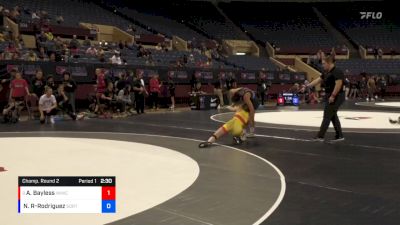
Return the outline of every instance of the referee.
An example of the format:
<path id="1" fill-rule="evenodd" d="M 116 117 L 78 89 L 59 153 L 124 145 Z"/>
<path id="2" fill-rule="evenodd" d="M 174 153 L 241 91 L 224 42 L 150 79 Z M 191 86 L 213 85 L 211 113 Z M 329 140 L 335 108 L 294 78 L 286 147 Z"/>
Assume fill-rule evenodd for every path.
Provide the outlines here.
<path id="1" fill-rule="evenodd" d="M 319 141 L 323 141 L 327 130 L 331 121 L 336 132 L 336 136 L 333 142 L 339 141 L 343 141 L 344 139 L 340 122 L 337 114 L 338 110 L 345 100 L 345 94 L 343 89 L 344 79 L 344 73 L 339 69 L 335 65 L 335 59 L 331 56 L 326 56 L 322 61 L 322 65 L 325 72 L 318 78 L 306 86 L 309 88 L 314 87 L 314 86 L 323 82 L 325 85 L 325 100 L 323 120 L 320 127 L 320 131 L 314 139 L 314 140 Z"/>

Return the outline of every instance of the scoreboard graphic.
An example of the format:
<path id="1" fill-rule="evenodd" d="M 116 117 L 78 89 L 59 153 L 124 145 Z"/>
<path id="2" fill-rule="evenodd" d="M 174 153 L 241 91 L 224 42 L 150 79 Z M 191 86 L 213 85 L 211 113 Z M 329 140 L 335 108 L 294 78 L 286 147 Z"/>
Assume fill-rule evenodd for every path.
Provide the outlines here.
<path id="1" fill-rule="evenodd" d="M 280 93 L 278 96 L 277 101 L 277 105 L 280 106 L 298 106 L 300 104 L 300 100 L 298 94 L 292 93 Z"/>
<path id="2" fill-rule="evenodd" d="M 65 176 L 61 177 L 33 177 L 18 177 L 18 213 L 22 214 L 27 213 L 33 214 L 37 213 L 116 213 L 116 177 L 69 177 Z"/>

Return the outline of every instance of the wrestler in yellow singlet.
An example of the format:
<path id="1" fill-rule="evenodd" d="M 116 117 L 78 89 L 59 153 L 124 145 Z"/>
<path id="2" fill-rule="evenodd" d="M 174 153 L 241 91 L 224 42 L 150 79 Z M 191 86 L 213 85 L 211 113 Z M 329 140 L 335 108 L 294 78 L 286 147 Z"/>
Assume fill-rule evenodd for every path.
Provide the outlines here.
<path id="1" fill-rule="evenodd" d="M 249 112 L 245 111 L 245 110 L 240 108 L 235 114 L 234 117 L 223 125 L 222 128 L 223 129 L 225 133 L 229 133 L 235 137 L 240 137 L 243 133 L 244 130 L 247 125 L 249 118 Z"/>
<path id="2" fill-rule="evenodd" d="M 253 122 L 254 127 L 254 110 L 259 106 L 258 100 L 255 95 L 253 91 L 247 88 L 239 88 L 233 90 L 231 94 L 232 106 L 226 107 L 235 112 L 234 116 L 227 122 L 222 126 L 214 132 L 208 140 L 199 144 L 199 148 L 203 148 L 207 147 L 216 142 L 216 140 L 229 133 L 233 136 L 234 144 L 240 144 L 245 141 L 247 137 L 245 133 L 245 130 L 248 124 Z"/>

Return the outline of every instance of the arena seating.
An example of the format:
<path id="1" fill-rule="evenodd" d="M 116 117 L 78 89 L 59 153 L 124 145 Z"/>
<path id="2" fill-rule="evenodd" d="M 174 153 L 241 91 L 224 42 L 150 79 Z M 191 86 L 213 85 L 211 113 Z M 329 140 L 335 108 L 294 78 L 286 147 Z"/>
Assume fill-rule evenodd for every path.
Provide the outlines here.
<path id="1" fill-rule="evenodd" d="M 381 48 L 385 54 L 390 54 L 391 50 L 394 50 L 398 54 L 400 51 L 400 21 L 397 10 L 379 2 L 354 2 L 351 7 L 346 7 L 345 3 L 330 3 L 318 5 L 318 9 L 340 30 L 347 34 L 349 38 L 357 44 L 370 49 L 369 53 L 373 53 L 371 48 Z M 360 12 L 382 12 L 383 17 L 380 19 L 374 19 L 370 18 L 366 19 L 361 19 L 361 15 Z"/>
<path id="2" fill-rule="evenodd" d="M 31 13 L 41 9 L 48 12 L 51 23 L 56 23 L 55 17 L 62 16 L 64 19 L 63 25 L 68 26 L 78 26 L 79 22 L 83 22 L 116 26 L 125 31 L 132 23 L 111 12 L 104 9 L 92 2 L 86 1 L 82 1 L 64 0 L 60 1 L 42 0 L 38 1 L 22 0 L 16 0 L 12 1 L 4 0 L 0 0 L 0 4 L 10 8 L 17 6 L 23 7 L 24 11 L 21 16 L 21 20 L 24 22 L 29 22 L 32 20 Z M 150 32 L 138 26 L 133 26 L 136 30 L 136 34 L 146 33 L 150 33 Z M 63 1 L 63 5 L 59 3 Z"/>
<path id="3" fill-rule="evenodd" d="M 170 38 L 175 35 L 185 40 L 203 40 L 207 38 L 205 37 L 181 23 L 178 22 L 168 17 L 169 15 L 164 14 L 160 15 L 159 14 L 155 15 L 144 13 L 139 12 L 135 10 L 124 7 L 125 8 L 118 8 L 118 12 L 119 11 L 127 16 L 140 22 L 143 24 L 148 26 L 162 34 L 166 35 Z"/>
<path id="4" fill-rule="evenodd" d="M 238 67 L 250 70 L 260 70 L 263 68 L 267 70 L 273 71 L 277 70 L 277 66 L 273 63 L 267 58 L 258 57 L 254 56 L 250 56 L 244 55 L 246 56 L 230 56 L 226 58 L 226 61 L 235 65 Z"/>
<path id="5" fill-rule="evenodd" d="M 294 64 L 295 66 L 295 60 L 292 58 L 279 58 L 278 60 L 283 63 L 287 65 L 293 66 Z"/>
<path id="6" fill-rule="evenodd" d="M 227 39 L 246 40 L 250 39 L 242 32 L 232 23 L 224 18 L 217 10 L 214 5 L 210 2 L 183 1 L 182 1 L 177 4 L 173 7 L 178 7 L 179 11 L 182 12 L 181 18 L 178 19 L 184 20 L 188 23 L 193 25 L 197 27 L 205 33 L 210 35 L 215 39 Z"/>
<path id="7" fill-rule="evenodd" d="M 329 34 L 324 26 L 320 21 L 309 5 L 300 3 L 283 4 L 279 3 L 254 3 L 232 2 L 230 3 L 220 3 L 220 7 L 234 20 L 239 24 L 250 34 L 257 40 L 263 43 L 268 42 L 275 45 L 277 54 L 313 54 L 320 49 L 329 53 L 332 47 L 336 47 L 336 52 L 340 54 L 342 49 L 338 47 L 342 45 Z M 246 14 L 240 13 L 244 8 L 251 13 L 251 17 Z"/>
<path id="8" fill-rule="evenodd" d="M 342 30 L 354 41 L 365 46 L 380 47 L 387 53 L 391 49 L 400 52 L 400 31 L 397 27 L 399 21 L 391 11 L 383 8 L 385 19 L 364 21 L 359 19 L 359 11 L 372 11 L 373 3 L 351 9 L 343 7 L 344 13 L 332 13 L 338 11 L 342 3 L 334 4 L 336 6 L 315 4 L 293 3 L 289 5 L 278 3 L 255 3 L 233 2 L 229 3 L 219 3 L 219 7 L 237 24 L 257 40 L 263 42 L 267 41 L 275 45 L 276 54 L 315 54 L 320 48 L 327 53 L 335 46 L 340 55 L 340 44 L 325 28 L 311 7 L 316 6 L 334 25 Z M 0 4 L 10 8 L 16 5 L 23 6 L 21 20 L 27 22 L 31 20 L 31 12 L 38 10 L 44 10 L 48 12 L 52 23 L 55 23 L 55 17 L 59 15 L 63 16 L 65 21 L 61 25 L 78 27 L 78 22 L 83 22 L 114 25 L 124 30 L 137 21 L 141 26 L 134 25 L 136 30 L 135 34 L 152 34 L 149 30 L 156 31 L 170 38 L 175 34 L 190 42 L 203 42 L 225 39 L 248 39 L 247 35 L 228 19 L 223 16 L 211 2 L 179 1 L 157 3 L 156 7 L 152 3 L 134 2 L 121 6 L 108 4 L 106 8 L 88 1 L 63 0 L 64 4 L 50 0 L 36 1 L 20 0 L 10 1 L 0 0 Z M 119 49 L 116 43 L 109 43 L 108 48 L 105 52 L 106 64 L 116 51 L 120 51 L 122 59 L 126 60 L 128 66 L 136 67 L 153 66 L 165 70 L 177 67 L 176 62 L 188 57 L 188 62 L 180 69 L 189 71 L 212 70 L 216 76 L 218 69 L 224 69 L 238 71 L 250 71 L 254 74 L 263 68 L 269 71 L 276 72 L 279 68 L 265 56 L 259 57 L 246 55 L 242 56 L 221 56 L 217 59 L 212 59 L 210 64 L 206 55 L 201 53 L 199 49 L 187 51 L 179 51 L 173 50 L 167 51 L 148 49 L 151 53 L 151 59 L 137 57 L 137 44 L 131 49 Z M 395 59 L 375 60 L 349 59 L 351 60 L 337 60 L 337 65 L 349 74 L 358 75 L 363 72 L 369 74 L 399 76 L 400 72 L 400 61 Z M 105 64 L 100 62 L 97 56 L 86 55 L 86 47 L 81 47 L 67 63 L 80 64 Z M 269 93 L 275 94 L 290 88 L 291 84 L 274 84 Z M 186 83 L 176 91 L 186 97 L 188 90 Z M 287 65 L 294 65 L 293 59 L 279 59 Z M 252 12 L 252 17 L 240 13 L 243 8 Z M 0 51 L 3 52 L 8 43 L 4 42 L 0 44 Z M 46 49 L 53 48 L 52 42 L 45 42 Z M 79 90 L 79 96 L 87 96 L 86 90 Z M 399 91 L 397 86 L 390 86 L 390 92 Z M 24 48 L 20 52 L 22 56 L 31 49 Z M 177 10 L 182 13 L 174 15 L 172 9 Z M 255 85 L 250 83 L 243 82 L 247 85 Z M 115 7 L 117 13 L 111 11 Z M 149 29 L 143 29 L 143 24 Z M 342 16 L 347 13 L 351 16 Z M 236 72 L 239 77 L 241 72 Z M 288 83 L 295 82 L 291 79 Z M 374 11 L 380 11 L 379 7 Z M 114 1 L 105 1 L 109 3 Z"/>
<path id="9" fill-rule="evenodd" d="M 337 66 L 341 68 L 343 69 L 341 70 L 348 70 L 350 74 L 355 74 L 357 75 L 363 72 L 365 72 L 368 74 L 400 74 L 400 60 L 370 60 L 354 59 L 350 59 L 348 60 L 337 60 Z"/>
<path id="10" fill-rule="evenodd" d="M 119 10 L 125 14 L 129 15 L 141 22 L 150 26 L 160 32 L 170 35 L 177 31 L 177 35 L 187 40 L 191 40 L 192 38 L 201 39 L 205 34 L 210 38 L 219 40 L 224 39 L 248 40 L 248 37 L 233 24 L 222 15 L 218 11 L 212 3 L 208 2 L 182 1 L 165 1 L 157 2 L 156 7 L 154 4 L 141 2 L 132 2 L 124 1 L 124 6 L 127 5 L 131 7 L 131 9 L 123 8 Z M 203 36 L 199 35 L 198 32 L 187 30 L 189 29 L 181 24 L 185 24 L 196 29 L 203 34 Z M 167 20 L 162 20 L 160 23 L 160 17 L 167 18 Z M 181 12 L 178 14 L 171 12 Z M 110 1 L 110 3 L 115 4 L 114 2 Z"/>

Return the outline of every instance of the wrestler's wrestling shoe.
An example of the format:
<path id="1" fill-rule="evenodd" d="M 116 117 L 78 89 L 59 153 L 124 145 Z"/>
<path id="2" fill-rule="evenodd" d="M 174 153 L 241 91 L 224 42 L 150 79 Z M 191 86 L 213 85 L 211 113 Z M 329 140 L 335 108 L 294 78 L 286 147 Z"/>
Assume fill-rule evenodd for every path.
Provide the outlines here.
<path id="1" fill-rule="evenodd" d="M 235 136 L 234 135 L 233 140 L 234 144 L 239 145 L 243 143 L 243 139 L 242 141 L 241 137 Z"/>
<path id="2" fill-rule="evenodd" d="M 246 137 L 249 138 L 254 138 L 255 136 L 255 129 L 254 128 L 250 128 L 249 133 L 246 134 Z"/>
<path id="3" fill-rule="evenodd" d="M 200 148 L 205 148 L 209 147 L 214 143 L 210 142 L 205 141 L 207 142 L 202 142 L 197 146 Z"/>
<path id="4" fill-rule="evenodd" d="M 255 136 L 255 134 L 253 133 L 247 133 L 246 136 L 248 138 L 254 138 Z"/>

